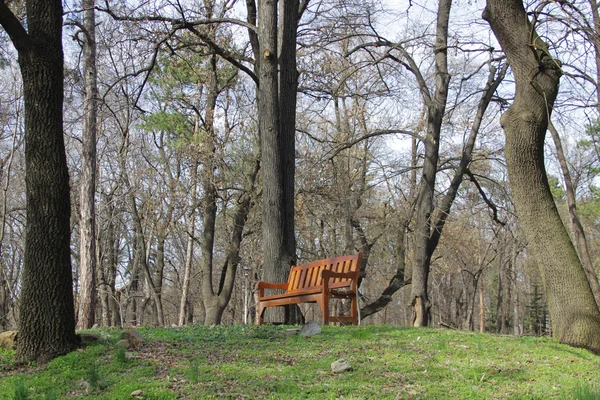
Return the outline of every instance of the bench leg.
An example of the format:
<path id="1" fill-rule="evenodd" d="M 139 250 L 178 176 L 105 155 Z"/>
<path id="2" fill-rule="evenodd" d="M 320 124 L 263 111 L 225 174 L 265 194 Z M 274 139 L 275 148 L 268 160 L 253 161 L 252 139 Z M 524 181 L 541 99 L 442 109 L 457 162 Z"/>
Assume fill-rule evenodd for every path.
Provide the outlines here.
<path id="1" fill-rule="evenodd" d="M 320 306 L 321 306 L 322 316 L 323 325 L 328 325 L 329 323 L 329 297 L 324 294 L 321 299 Z"/>
<path id="2" fill-rule="evenodd" d="M 358 314 L 357 301 L 357 297 L 353 297 L 349 300 L 351 300 L 350 313 L 351 311 L 352 323 L 354 325 L 358 325 Z"/>
<path id="3" fill-rule="evenodd" d="M 257 318 L 256 322 L 257 326 L 264 324 L 263 314 L 264 314 L 265 309 L 259 301 L 257 304 Z"/>

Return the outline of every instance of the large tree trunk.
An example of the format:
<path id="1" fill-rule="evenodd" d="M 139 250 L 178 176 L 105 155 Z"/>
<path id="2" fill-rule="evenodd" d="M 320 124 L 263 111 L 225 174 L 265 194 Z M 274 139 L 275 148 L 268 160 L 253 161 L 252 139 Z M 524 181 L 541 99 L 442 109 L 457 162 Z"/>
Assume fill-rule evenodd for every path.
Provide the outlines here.
<path id="1" fill-rule="evenodd" d="M 257 100 L 259 112 L 259 123 L 263 190 L 262 195 L 262 226 L 264 257 L 263 270 L 263 279 L 272 282 L 286 282 L 290 266 L 296 262 L 294 225 L 295 167 L 295 119 L 298 76 L 296 68 L 296 42 L 298 22 L 309 1 L 292 0 L 283 2 L 272 0 L 258 0 L 258 12 L 256 1 L 247 0 L 248 22 L 258 26 L 256 31 L 248 30 L 255 61 L 254 67 L 257 77 Z M 278 319 L 297 320 L 297 309 L 285 316 L 277 310 L 266 315 L 269 320 Z"/>
<path id="2" fill-rule="evenodd" d="M 554 126 L 550 121 L 549 127 L 556 149 L 557 155 L 564 181 L 567 198 L 567 206 L 571 224 L 571 228 L 574 242 L 587 277 L 597 305 L 600 310 L 600 287 L 589 250 L 587 239 L 577 211 L 575 188 L 573 184 L 559 134 Z"/>
<path id="3" fill-rule="evenodd" d="M 296 54 L 296 40 L 299 17 L 299 1 L 295 0 L 279 1 L 280 9 L 279 44 L 278 48 L 279 56 L 279 110 L 280 114 L 279 123 L 280 130 L 279 135 L 280 147 L 282 156 L 283 206 L 283 216 L 284 251 L 290 266 L 296 263 L 296 247 L 294 222 L 295 182 L 295 152 L 296 112 L 298 77 Z"/>
<path id="4" fill-rule="evenodd" d="M 285 253 L 284 232 L 284 199 L 283 164 L 283 152 L 281 148 L 279 114 L 278 68 L 277 55 L 277 0 L 260 0 L 258 12 L 258 33 L 260 45 L 258 67 L 259 82 L 258 93 L 259 124 L 261 147 L 262 179 L 263 183 L 262 204 L 262 224 L 264 256 L 264 264 L 263 279 L 272 282 L 286 282 L 290 263 Z"/>
<path id="5" fill-rule="evenodd" d="M 27 219 L 17 354 L 19 359 L 43 362 L 74 349 L 77 343 L 76 336 L 70 252 L 70 203 L 69 180 L 63 135 L 63 120 L 62 116 L 63 96 L 62 7 L 61 0 L 29 0 L 27 4 L 27 32 L 5 3 L 0 1 L 0 22 L 10 37 L 18 52 L 24 87 L 25 115 L 26 208 Z"/>
<path id="6" fill-rule="evenodd" d="M 78 309 L 77 328 L 82 329 L 91 328 L 95 322 L 95 311 L 97 298 L 96 281 L 96 238 L 95 203 L 96 175 L 96 150 L 98 97 L 96 64 L 95 15 L 95 0 L 82 0 L 84 37 L 83 54 L 84 104 L 84 121 L 83 128 L 80 191 L 80 291 Z"/>
<path id="7" fill-rule="evenodd" d="M 263 189 L 262 196 L 262 227 L 264 256 L 263 279 L 272 282 L 286 282 L 289 271 L 289 267 L 295 263 L 294 215 L 294 200 L 295 118 L 297 78 L 295 55 L 298 0 L 291 0 L 282 5 L 281 19 L 278 15 L 278 2 L 274 0 L 260 0 L 258 10 L 258 52 L 255 51 L 259 84 L 258 89 L 259 126 L 261 145 L 261 156 Z M 273 318 L 281 320 L 285 318 L 279 310 L 275 310 Z M 296 8 L 296 20 L 292 21 L 294 14 L 290 10 L 294 4 Z"/>
<path id="8" fill-rule="evenodd" d="M 564 343 L 600 352 L 600 314 L 586 276 L 574 247 L 561 220 L 550 191 L 544 164 L 544 139 L 553 105 L 556 98 L 561 71 L 559 63 L 550 56 L 547 45 L 537 35 L 533 26 L 529 21 L 521 0 L 496 0 L 488 2 L 483 16 L 490 24 L 511 65 L 516 80 L 516 92 L 514 102 L 502 116 L 501 122 L 506 134 L 506 158 L 511 188 L 517 213 L 532 253 L 540 269 L 552 322 L 552 335 Z"/>

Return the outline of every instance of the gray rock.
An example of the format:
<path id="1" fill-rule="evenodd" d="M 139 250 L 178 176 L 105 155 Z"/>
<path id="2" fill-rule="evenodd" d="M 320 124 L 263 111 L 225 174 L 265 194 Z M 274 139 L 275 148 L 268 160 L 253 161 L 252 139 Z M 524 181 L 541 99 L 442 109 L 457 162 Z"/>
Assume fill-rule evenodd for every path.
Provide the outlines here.
<path id="1" fill-rule="evenodd" d="M 132 328 L 130 328 L 127 332 L 123 332 L 121 336 L 122 340 L 116 345 L 124 345 L 129 348 L 135 348 L 141 346 L 146 342 L 139 332 Z"/>
<path id="2" fill-rule="evenodd" d="M 92 334 L 78 334 L 81 344 L 85 345 L 93 343 L 97 341 L 100 341 L 100 337 L 98 335 Z"/>
<path id="3" fill-rule="evenodd" d="M 331 365 L 331 369 L 333 373 L 341 373 L 346 372 L 352 370 L 352 367 L 348 361 L 343 358 L 333 362 Z"/>
<path id="4" fill-rule="evenodd" d="M 303 325 L 299 332 L 299 335 L 304 336 L 313 336 L 321 333 L 323 331 L 322 330 L 319 324 L 311 321 Z"/>
<path id="5" fill-rule="evenodd" d="M 11 350 L 12 350 L 16 349 L 17 331 L 8 331 L 0 333 L 0 348 L 5 348 Z"/>
<path id="6" fill-rule="evenodd" d="M 143 391 L 141 390 L 136 390 L 131 393 L 132 398 L 133 397 L 138 397 L 142 395 L 143 393 Z"/>

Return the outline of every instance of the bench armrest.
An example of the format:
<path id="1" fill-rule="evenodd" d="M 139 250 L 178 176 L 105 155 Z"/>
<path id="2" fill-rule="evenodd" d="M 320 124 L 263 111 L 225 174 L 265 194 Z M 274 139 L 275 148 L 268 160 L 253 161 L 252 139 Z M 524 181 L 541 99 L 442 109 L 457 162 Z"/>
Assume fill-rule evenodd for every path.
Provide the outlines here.
<path id="1" fill-rule="evenodd" d="M 277 289 L 286 290 L 288 286 L 288 282 L 280 283 L 272 283 L 264 281 L 261 281 L 257 282 L 256 287 L 258 291 L 258 297 L 263 297 L 264 295 L 264 290 L 267 289 Z"/>

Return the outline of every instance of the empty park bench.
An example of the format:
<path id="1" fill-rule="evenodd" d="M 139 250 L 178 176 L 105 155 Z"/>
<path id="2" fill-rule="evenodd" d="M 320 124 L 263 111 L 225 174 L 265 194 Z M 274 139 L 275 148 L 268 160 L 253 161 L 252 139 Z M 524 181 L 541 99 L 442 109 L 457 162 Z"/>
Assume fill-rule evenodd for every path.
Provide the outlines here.
<path id="1" fill-rule="evenodd" d="M 280 283 L 272 283 L 261 281 L 257 283 L 258 296 L 257 303 L 257 325 L 264 323 L 263 314 L 266 308 L 270 307 L 304 303 L 318 303 L 322 313 L 322 321 L 324 325 L 330 322 L 350 322 L 354 325 L 358 325 L 357 289 L 362 253 L 319 260 L 301 265 L 291 266 L 288 282 Z M 331 316 L 329 310 L 329 302 L 331 298 L 342 299 L 351 299 L 350 316 Z M 265 289 L 273 289 L 286 290 L 282 294 L 265 295 Z"/>

